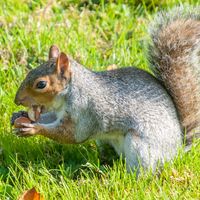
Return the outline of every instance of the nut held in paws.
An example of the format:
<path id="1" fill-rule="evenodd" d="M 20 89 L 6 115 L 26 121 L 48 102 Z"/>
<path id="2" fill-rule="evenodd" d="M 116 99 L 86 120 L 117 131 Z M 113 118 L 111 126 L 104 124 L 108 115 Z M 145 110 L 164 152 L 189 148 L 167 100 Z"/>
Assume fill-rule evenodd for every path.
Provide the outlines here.
<path id="1" fill-rule="evenodd" d="M 24 117 L 21 117 L 17 118 L 14 122 L 14 127 L 17 128 L 21 128 L 23 127 L 19 124 L 24 123 L 31 123 L 31 120 L 28 118 Z"/>

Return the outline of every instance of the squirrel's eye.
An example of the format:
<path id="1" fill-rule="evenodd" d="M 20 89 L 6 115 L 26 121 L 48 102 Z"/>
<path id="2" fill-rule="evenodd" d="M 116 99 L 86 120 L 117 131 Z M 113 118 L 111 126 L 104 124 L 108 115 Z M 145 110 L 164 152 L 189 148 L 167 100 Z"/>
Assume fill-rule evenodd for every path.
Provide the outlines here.
<path id="1" fill-rule="evenodd" d="M 46 87 L 47 83 L 46 81 L 39 81 L 36 85 L 37 90 L 38 89 L 42 89 Z"/>

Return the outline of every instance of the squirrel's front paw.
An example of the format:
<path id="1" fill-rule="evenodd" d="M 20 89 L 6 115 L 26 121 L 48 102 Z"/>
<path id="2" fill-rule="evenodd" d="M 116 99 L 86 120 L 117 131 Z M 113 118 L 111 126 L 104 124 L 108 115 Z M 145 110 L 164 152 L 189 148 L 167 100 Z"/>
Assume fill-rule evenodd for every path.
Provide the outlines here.
<path id="1" fill-rule="evenodd" d="M 41 124 L 37 123 L 20 123 L 20 128 L 15 128 L 14 130 L 15 134 L 19 136 L 20 137 L 25 137 L 32 136 L 38 134 L 44 130 L 44 128 Z"/>

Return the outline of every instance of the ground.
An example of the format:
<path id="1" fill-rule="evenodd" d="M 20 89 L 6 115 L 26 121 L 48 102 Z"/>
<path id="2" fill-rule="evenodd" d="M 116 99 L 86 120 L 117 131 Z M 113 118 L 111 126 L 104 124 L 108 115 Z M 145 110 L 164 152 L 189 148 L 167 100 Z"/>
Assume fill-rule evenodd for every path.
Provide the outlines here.
<path id="1" fill-rule="evenodd" d="M 17 88 L 27 72 L 47 58 L 49 48 L 52 44 L 56 44 L 65 52 L 90 69 L 101 71 L 114 64 L 118 67 L 125 66 L 135 66 L 148 70 L 148 65 L 145 55 L 146 42 L 149 38 L 147 31 L 148 25 L 154 14 L 160 10 L 165 10 L 179 4 L 178 0 L 164 1 L 100 1 L 89 0 L 81 1 L 73 0 L 69 1 L 17 0 L 5 0 L 0 2 L 0 111 L 0 199 L 17 199 L 23 191 L 35 187 L 47 200 L 56 199 L 200 199 L 200 146 L 197 140 L 191 151 L 185 154 L 180 150 L 179 156 L 171 163 L 167 163 L 159 174 L 153 175 L 149 172 L 143 173 L 137 180 L 134 174 L 128 174 L 125 169 L 125 160 L 108 158 L 103 161 L 99 159 L 99 154 L 94 141 L 78 145 L 61 145 L 42 137 L 26 138 L 19 138 L 14 135 L 9 122 L 12 112 L 22 109 L 16 106 L 13 101 Z M 183 1 L 195 5 L 199 1 Z"/>

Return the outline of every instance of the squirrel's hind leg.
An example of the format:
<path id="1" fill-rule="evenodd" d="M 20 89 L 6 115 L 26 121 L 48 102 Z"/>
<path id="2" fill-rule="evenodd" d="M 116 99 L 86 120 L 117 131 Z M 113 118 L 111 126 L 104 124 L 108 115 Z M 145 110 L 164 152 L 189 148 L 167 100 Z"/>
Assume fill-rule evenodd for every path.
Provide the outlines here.
<path id="1" fill-rule="evenodd" d="M 124 150 L 126 161 L 127 171 L 129 172 L 137 170 L 137 174 L 139 174 L 140 170 L 141 166 L 144 170 L 151 169 L 154 173 L 159 162 L 162 161 L 162 154 L 161 149 L 157 149 L 152 145 L 150 141 L 142 137 L 141 136 L 141 135 L 134 131 L 131 131 L 126 134 L 124 142 Z"/>
<path id="2" fill-rule="evenodd" d="M 139 170 L 139 165 L 138 144 L 140 139 L 139 136 L 135 136 L 134 132 L 130 132 L 125 136 L 124 145 L 124 152 L 126 160 L 127 171 L 130 172 L 130 171 L 134 172 L 135 170 Z"/>

